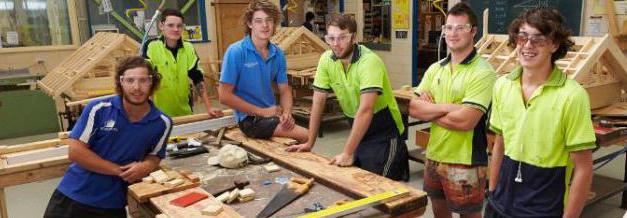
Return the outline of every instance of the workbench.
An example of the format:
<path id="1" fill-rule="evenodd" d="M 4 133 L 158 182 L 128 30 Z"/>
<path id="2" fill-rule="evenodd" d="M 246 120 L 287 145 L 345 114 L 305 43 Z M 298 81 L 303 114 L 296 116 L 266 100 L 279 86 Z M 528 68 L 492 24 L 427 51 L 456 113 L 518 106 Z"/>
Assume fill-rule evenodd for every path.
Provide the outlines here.
<path id="1" fill-rule="evenodd" d="M 199 187 L 209 192 L 222 189 L 232 185 L 234 180 L 246 180 L 251 183 L 245 188 L 252 188 L 256 193 L 255 200 L 243 203 L 226 204 L 243 217 L 255 217 L 281 188 L 283 186 L 276 182 L 277 178 L 283 177 L 288 178 L 294 176 L 303 176 L 284 168 L 277 172 L 270 173 L 265 170 L 262 165 L 249 165 L 243 168 L 237 169 L 229 169 L 216 166 L 207 166 L 207 159 L 212 156 L 216 156 L 218 152 L 218 148 L 212 148 L 209 153 L 194 156 L 185 158 L 176 159 L 168 158 L 163 161 L 167 166 L 175 170 L 189 170 L 199 176 L 203 184 Z M 304 208 L 312 207 L 315 202 L 319 202 L 323 205 L 329 205 L 338 200 L 351 198 L 345 195 L 320 184 L 316 182 L 309 191 L 304 195 L 276 213 L 274 216 L 280 217 L 294 215 L 304 212 Z M 161 206 L 157 206 L 151 202 L 145 204 L 143 213 L 147 216 L 135 216 L 136 218 L 143 217 L 152 217 L 157 214 L 162 212 Z M 381 212 L 371 208 L 358 214 L 373 215 Z M 270 183 L 264 185 L 263 182 Z M 133 200 L 130 196 L 128 200 Z"/>
<path id="2" fill-rule="evenodd" d="M 327 158 L 311 152 L 299 153 L 289 153 L 284 151 L 285 146 L 273 141 L 246 138 L 237 128 L 226 132 L 224 136 L 231 140 L 242 142 L 242 147 L 253 153 L 273 159 L 274 163 L 283 167 L 279 172 L 268 173 L 261 165 L 251 165 L 238 169 L 228 169 L 215 166 L 208 166 L 207 159 L 211 156 L 217 155 L 218 148 L 211 148 L 209 153 L 178 159 L 167 158 L 163 162 L 170 168 L 177 171 L 184 170 L 190 171 L 199 176 L 202 182 L 201 188 L 208 190 L 218 190 L 230 185 L 236 180 L 247 180 L 251 183 L 247 188 L 252 188 L 256 193 L 255 200 L 243 203 L 238 203 L 227 205 L 243 217 L 255 217 L 268 203 L 281 188 L 277 178 L 288 178 L 294 176 L 310 178 L 315 178 L 315 184 L 309 192 L 276 213 L 273 217 L 280 217 L 293 216 L 304 212 L 304 208 L 311 207 L 317 202 L 325 206 L 331 205 L 336 201 L 346 199 L 350 200 L 367 196 L 373 193 L 379 193 L 394 188 L 402 187 L 410 189 L 410 195 L 387 203 L 380 207 L 381 211 L 371 208 L 360 211 L 350 217 L 390 217 L 417 217 L 424 213 L 427 202 L 425 193 L 405 185 L 368 172 L 355 167 L 339 167 L 326 164 Z M 166 211 L 152 199 L 148 202 L 143 203 L 136 207 L 140 213 L 134 212 L 133 217 L 148 217 Z M 138 203 L 130 202 L 130 206 Z M 128 201 L 134 201 L 130 196 Z"/>
<path id="3" fill-rule="evenodd" d="M 7 218 L 8 216 L 6 204 L 6 198 L 4 190 L 7 187 L 45 180 L 63 176 L 70 163 L 66 155 L 29 161 L 13 164 L 8 163 L 6 157 L 15 157 L 22 154 L 31 153 L 33 149 L 53 149 L 61 145 L 61 140 L 57 139 L 43 141 L 11 146 L 0 146 L 0 217 Z"/>

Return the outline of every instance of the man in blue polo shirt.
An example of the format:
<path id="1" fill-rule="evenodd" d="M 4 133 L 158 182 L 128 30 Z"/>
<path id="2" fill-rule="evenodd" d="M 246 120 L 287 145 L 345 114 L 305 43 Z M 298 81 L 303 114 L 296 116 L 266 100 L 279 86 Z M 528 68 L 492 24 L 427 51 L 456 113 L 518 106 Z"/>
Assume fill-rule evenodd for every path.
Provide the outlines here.
<path id="1" fill-rule="evenodd" d="M 44 216 L 48 218 L 69 217 L 126 217 L 126 192 L 129 184 L 140 180 L 158 167 L 160 161 L 165 155 L 165 144 L 170 133 L 172 120 L 154 106 L 149 97 L 159 85 L 160 78 L 156 71 L 142 57 L 130 57 L 119 61 L 116 71 L 116 88 L 117 96 L 98 101 L 90 102 L 84 110 L 70 134 L 68 156 L 72 163 L 66 172 L 60 184 L 53 194 L 46 209 Z"/>
<path id="2" fill-rule="evenodd" d="M 273 136 L 289 137 L 302 142 L 307 141 L 307 130 L 295 124 L 291 114 L 292 104 L 292 96 L 287 77 L 285 56 L 279 47 L 269 42 L 279 20 L 279 11 L 276 5 L 266 0 L 254 0 L 248 5 L 242 20 L 246 34 L 245 38 L 229 46 L 225 54 L 223 61 L 219 89 L 219 98 L 221 103 L 236 110 L 235 114 L 241 130 L 246 136 L 256 138 L 269 138 Z M 280 97 L 280 106 L 277 106 L 273 90 L 273 83 L 276 83 Z"/>

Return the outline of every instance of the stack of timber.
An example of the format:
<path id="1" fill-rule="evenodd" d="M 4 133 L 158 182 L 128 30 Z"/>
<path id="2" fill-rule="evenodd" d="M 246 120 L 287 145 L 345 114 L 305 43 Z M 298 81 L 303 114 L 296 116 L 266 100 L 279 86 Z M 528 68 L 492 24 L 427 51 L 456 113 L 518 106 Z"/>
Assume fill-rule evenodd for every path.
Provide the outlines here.
<path id="1" fill-rule="evenodd" d="M 576 43 L 568 52 L 565 57 L 556 61 L 556 65 L 569 76 L 568 77 L 577 81 L 586 89 L 590 97 L 590 104 L 592 109 L 604 107 L 620 101 L 621 95 L 627 88 L 627 59 L 611 36 L 607 35 L 601 37 L 570 37 Z M 475 45 L 479 54 L 489 62 L 494 68 L 498 74 L 503 75 L 509 73 L 518 66 L 516 50 L 507 46 L 509 35 L 488 34 L 483 36 L 479 42 Z"/>

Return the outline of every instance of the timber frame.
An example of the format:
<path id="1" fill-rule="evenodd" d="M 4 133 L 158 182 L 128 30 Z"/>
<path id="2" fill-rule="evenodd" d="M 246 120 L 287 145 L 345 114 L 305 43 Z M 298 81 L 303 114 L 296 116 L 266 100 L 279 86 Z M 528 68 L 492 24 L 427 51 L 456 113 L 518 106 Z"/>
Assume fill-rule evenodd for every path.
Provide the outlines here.
<path id="1" fill-rule="evenodd" d="M 291 84 L 294 86 L 305 86 L 311 82 L 315 74 L 317 65 L 320 57 L 325 51 L 329 49 L 328 45 L 316 35 L 304 27 L 284 27 L 278 28 L 271 40 L 271 42 L 279 46 L 284 52 L 287 64 L 287 73 L 291 80 Z"/>
<path id="2" fill-rule="evenodd" d="M 556 65 L 568 75 L 568 77 L 577 81 L 586 89 L 590 97 L 590 104 L 592 109 L 608 106 L 620 100 L 622 90 L 627 90 L 627 59 L 614 40 L 609 34 L 602 37 L 571 37 L 575 44 L 564 58 L 556 61 Z M 483 36 L 476 44 L 477 52 L 491 64 L 499 75 L 503 75 L 508 73 L 514 69 L 518 64 L 516 50 L 507 46 L 508 40 L 508 35 L 494 34 L 489 34 Z"/>
<path id="3" fill-rule="evenodd" d="M 70 120 L 80 112 L 81 107 L 73 106 L 67 106 L 67 102 L 82 100 L 114 93 L 115 89 L 114 77 L 115 73 L 115 65 L 118 59 L 131 55 L 136 55 L 139 47 L 138 43 L 129 37 L 123 34 L 100 32 L 95 35 L 53 69 L 41 80 L 37 82 L 38 87 L 53 98 L 57 111 L 60 115 L 64 115 Z M 61 118 L 59 121 L 60 127 L 64 127 L 64 122 Z"/>

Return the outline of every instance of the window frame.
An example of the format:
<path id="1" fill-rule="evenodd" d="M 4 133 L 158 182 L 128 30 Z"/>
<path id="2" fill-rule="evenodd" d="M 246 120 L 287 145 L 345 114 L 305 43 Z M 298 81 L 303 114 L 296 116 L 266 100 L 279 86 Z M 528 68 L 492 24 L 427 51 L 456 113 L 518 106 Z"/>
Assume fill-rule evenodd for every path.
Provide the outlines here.
<path id="1" fill-rule="evenodd" d="M 25 52 L 50 51 L 65 50 L 69 50 L 78 49 L 80 42 L 80 37 L 78 23 L 76 7 L 76 0 L 65 0 L 67 5 L 67 9 L 70 30 L 71 44 L 65 45 L 53 45 L 35 46 L 17 47 L 5 48 L 7 47 L 0 48 L 0 54 L 16 53 Z"/>

